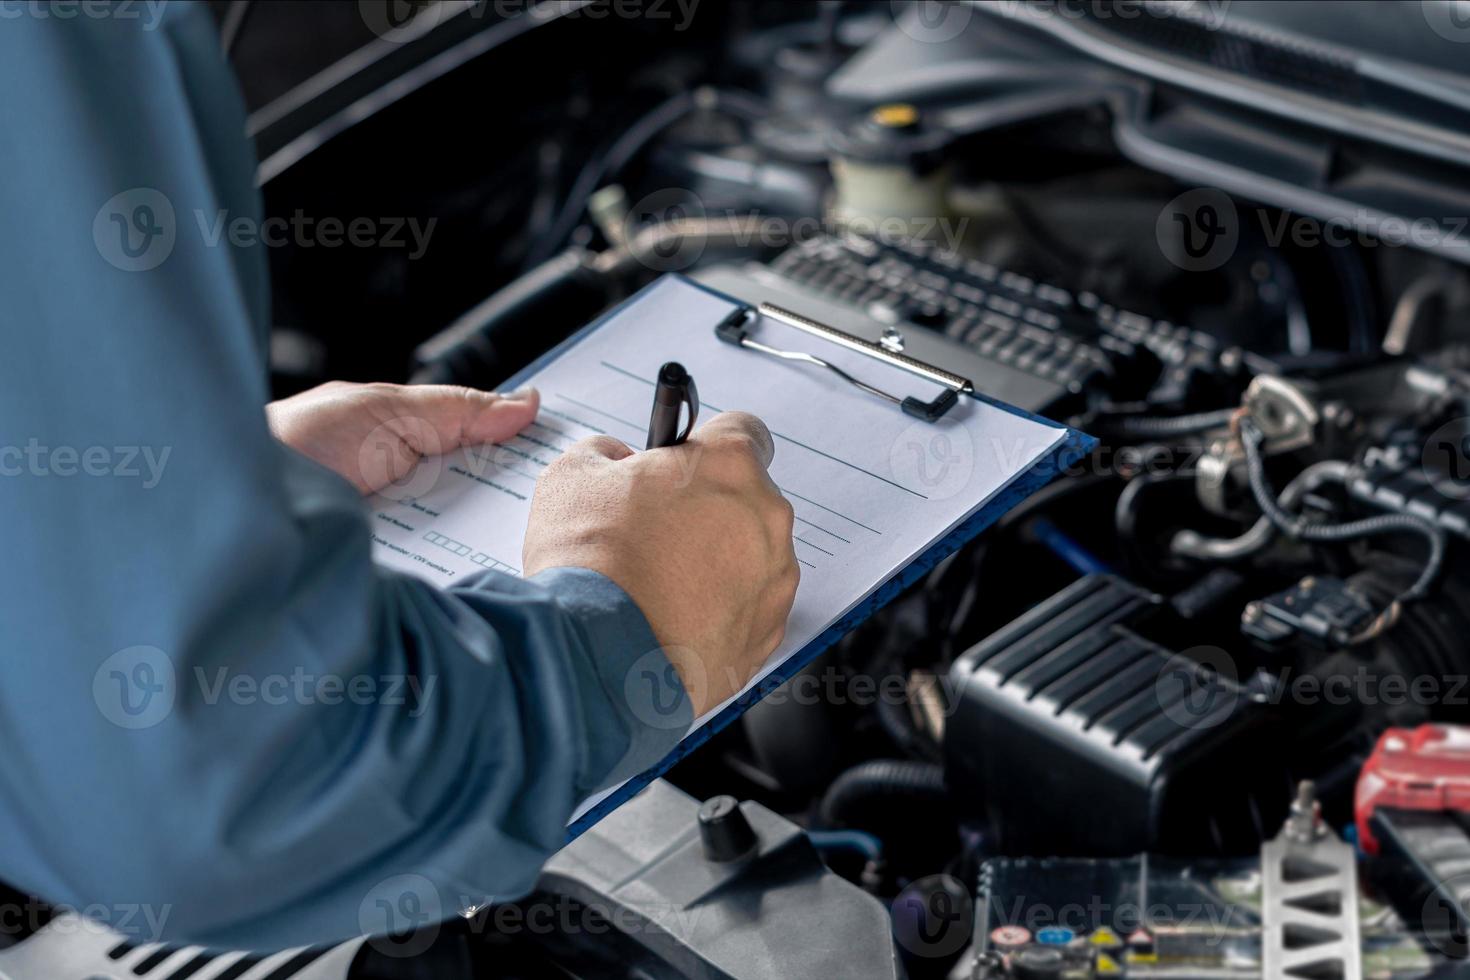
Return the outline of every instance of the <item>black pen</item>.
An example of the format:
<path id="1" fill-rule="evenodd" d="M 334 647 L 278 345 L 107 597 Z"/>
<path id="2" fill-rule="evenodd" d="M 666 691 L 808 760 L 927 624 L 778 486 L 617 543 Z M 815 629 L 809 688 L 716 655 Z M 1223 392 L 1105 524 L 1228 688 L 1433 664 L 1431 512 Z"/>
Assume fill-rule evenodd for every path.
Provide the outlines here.
<path id="1" fill-rule="evenodd" d="M 680 363 L 671 361 L 662 365 L 658 373 L 648 431 L 647 449 L 681 445 L 692 431 L 699 408 L 699 402 L 693 378 Z M 689 409 L 687 422 L 681 432 L 679 427 L 681 408 L 687 404 Z"/>

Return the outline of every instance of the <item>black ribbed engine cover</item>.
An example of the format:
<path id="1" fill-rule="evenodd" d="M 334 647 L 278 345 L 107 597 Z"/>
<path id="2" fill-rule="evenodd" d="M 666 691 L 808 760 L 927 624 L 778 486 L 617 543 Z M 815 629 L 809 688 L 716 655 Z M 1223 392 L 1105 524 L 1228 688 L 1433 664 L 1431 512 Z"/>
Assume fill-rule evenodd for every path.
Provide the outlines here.
<path id="1" fill-rule="evenodd" d="M 945 734 L 947 782 L 972 819 L 983 821 L 989 852 L 1017 855 L 1124 856 L 1146 851 L 1189 854 L 1250 852 L 1283 814 L 1288 774 L 1269 750 L 1269 711 L 1235 682 L 1227 654 L 1203 645 L 1180 654 L 1145 637 L 1148 624 L 1169 614 L 1159 598 L 1113 576 L 1093 575 L 1074 583 L 960 656 L 952 671 L 955 701 Z"/>

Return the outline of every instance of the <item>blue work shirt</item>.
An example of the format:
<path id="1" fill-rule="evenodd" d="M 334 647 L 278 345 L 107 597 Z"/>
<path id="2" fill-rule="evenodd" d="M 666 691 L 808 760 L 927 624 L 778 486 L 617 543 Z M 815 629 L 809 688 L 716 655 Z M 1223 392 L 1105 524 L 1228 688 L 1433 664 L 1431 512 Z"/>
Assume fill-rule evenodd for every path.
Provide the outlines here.
<path id="1" fill-rule="evenodd" d="M 452 915 L 461 906 L 525 894 L 583 798 L 658 761 L 690 723 L 688 699 L 660 723 L 629 702 L 630 670 L 670 673 L 645 618 L 616 584 L 586 569 L 557 569 L 523 580 L 489 571 L 446 591 L 373 565 L 365 503 L 346 481 L 273 440 L 266 425 L 268 289 L 265 251 L 205 234 L 221 216 L 261 220 L 241 97 L 203 5 L 13 5 L 0 21 L 0 439 L 0 611 L 6 666 L 0 686 L 0 881 L 137 929 L 139 907 L 164 929 L 139 938 L 273 949 L 412 924 L 391 910 Z"/>

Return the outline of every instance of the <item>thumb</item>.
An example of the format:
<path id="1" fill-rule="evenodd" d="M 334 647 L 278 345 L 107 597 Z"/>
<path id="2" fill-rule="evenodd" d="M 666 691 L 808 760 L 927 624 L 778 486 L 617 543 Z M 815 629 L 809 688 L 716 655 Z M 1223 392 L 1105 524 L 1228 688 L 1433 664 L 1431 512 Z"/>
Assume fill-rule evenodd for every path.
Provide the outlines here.
<path id="1" fill-rule="evenodd" d="M 531 387 L 503 395 L 460 386 L 442 385 L 421 385 L 405 387 L 404 392 L 411 413 L 427 421 L 439 437 L 444 452 L 460 447 L 502 442 L 516 435 L 535 420 L 539 407 L 539 393 Z"/>

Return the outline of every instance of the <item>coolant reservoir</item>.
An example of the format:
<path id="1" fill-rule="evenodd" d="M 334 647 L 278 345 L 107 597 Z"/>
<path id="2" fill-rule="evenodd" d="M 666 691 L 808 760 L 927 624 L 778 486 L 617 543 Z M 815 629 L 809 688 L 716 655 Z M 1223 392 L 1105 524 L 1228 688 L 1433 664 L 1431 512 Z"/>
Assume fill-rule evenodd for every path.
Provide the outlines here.
<path id="1" fill-rule="evenodd" d="M 928 239 L 937 238 L 950 218 L 947 198 L 950 186 L 950 168 L 942 153 L 951 140 L 950 134 L 927 123 L 919 109 L 909 103 L 881 105 L 851 125 L 835 133 L 831 139 L 831 167 L 837 187 L 832 208 L 834 219 L 860 233 L 884 237 L 899 235 Z"/>

